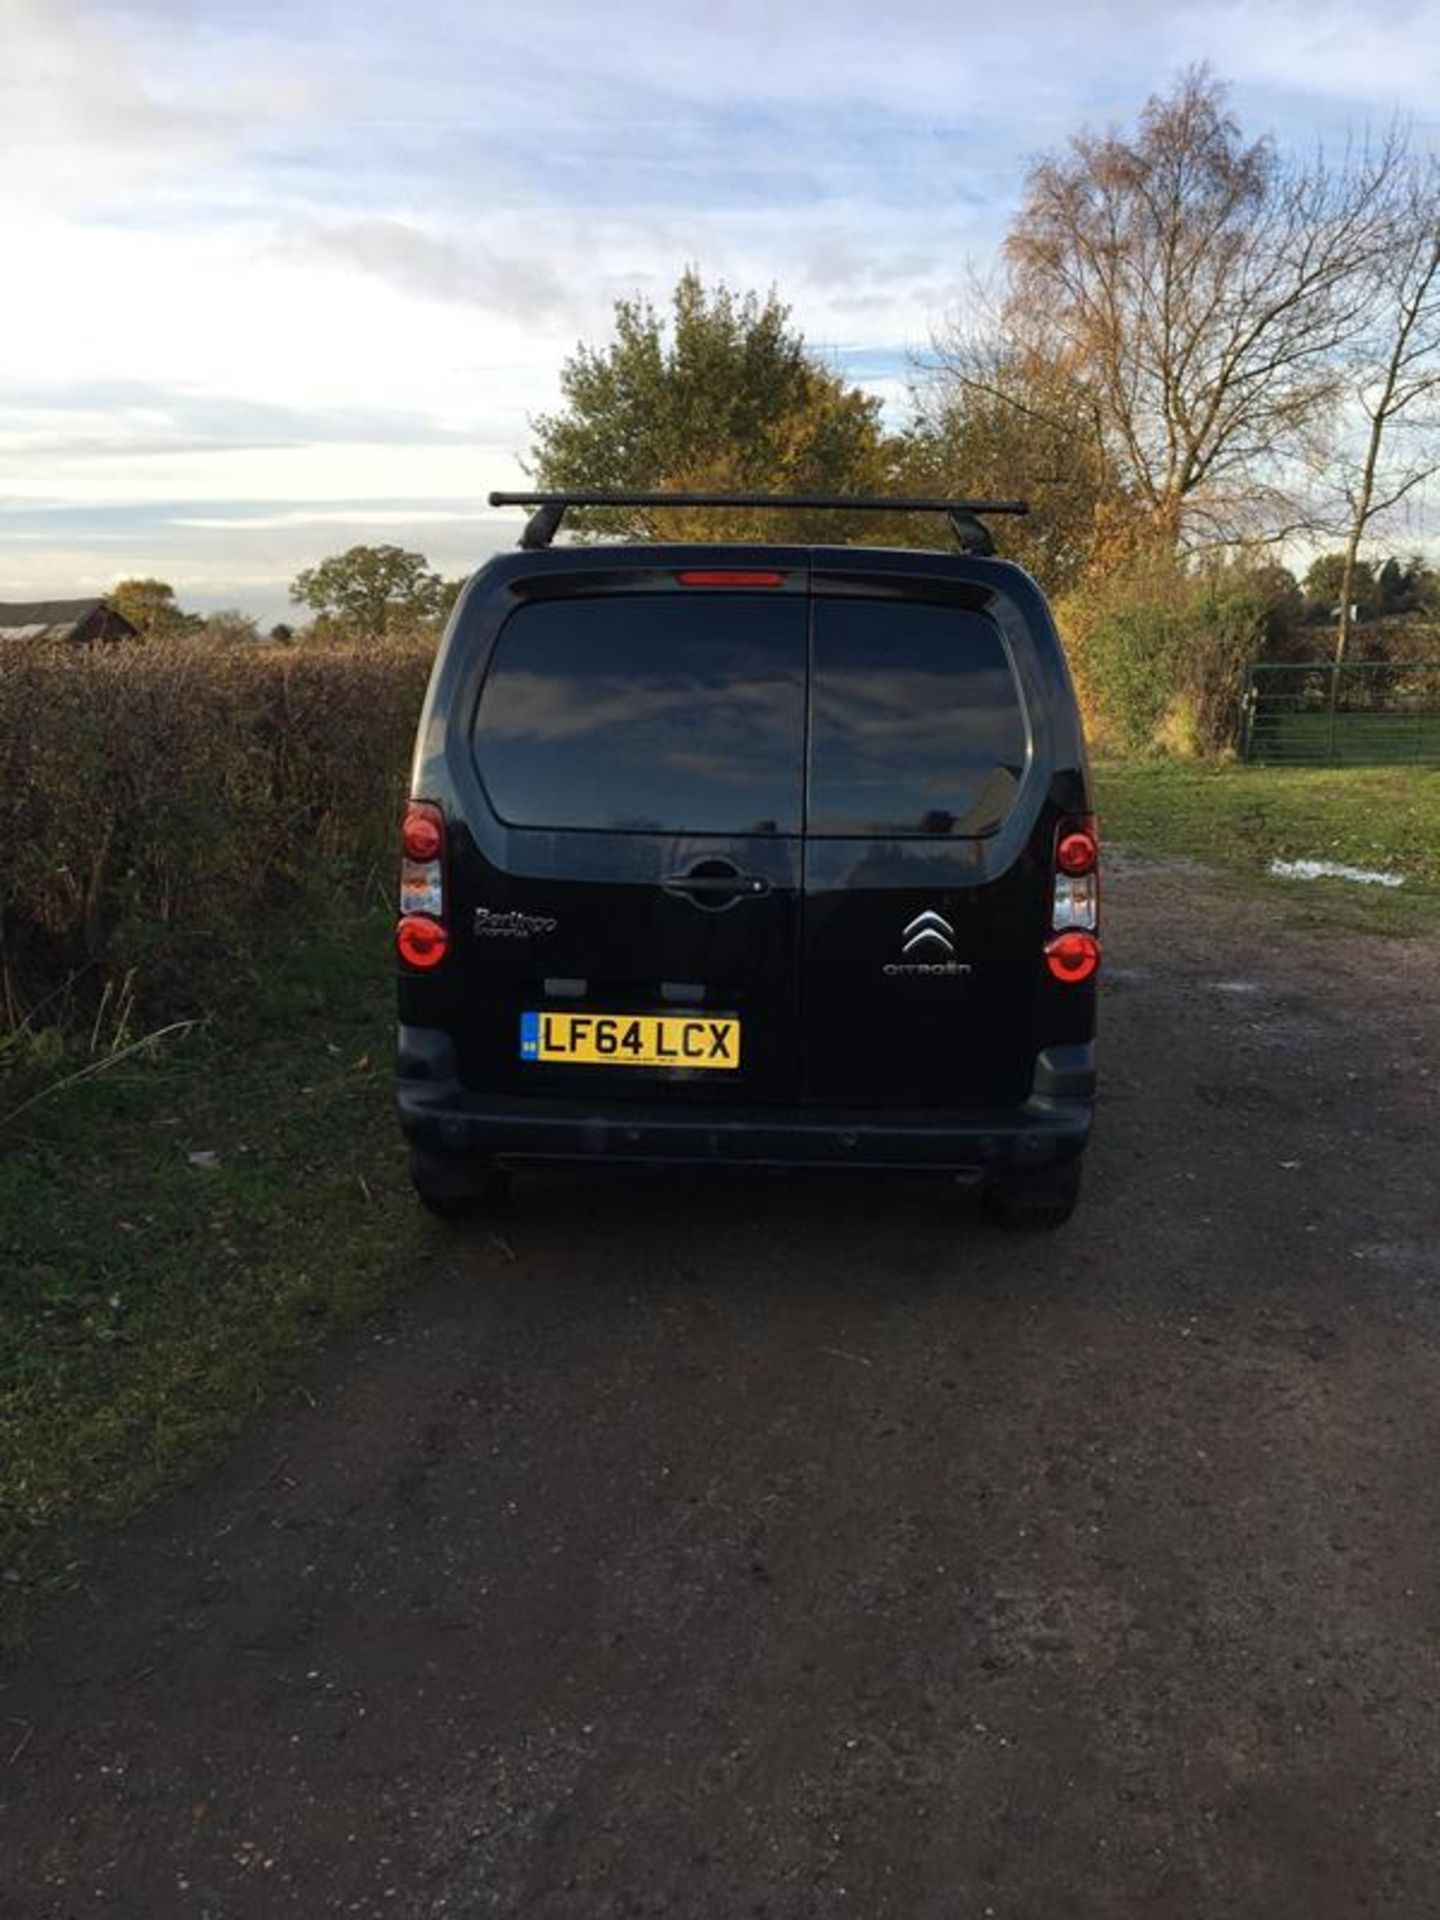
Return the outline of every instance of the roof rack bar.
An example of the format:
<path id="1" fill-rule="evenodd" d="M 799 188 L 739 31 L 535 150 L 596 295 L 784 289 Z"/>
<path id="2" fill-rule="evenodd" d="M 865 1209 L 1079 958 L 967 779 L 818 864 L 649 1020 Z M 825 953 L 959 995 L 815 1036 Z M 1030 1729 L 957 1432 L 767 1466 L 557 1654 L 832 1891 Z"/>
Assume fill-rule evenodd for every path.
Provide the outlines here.
<path id="1" fill-rule="evenodd" d="M 491 507 L 520 506 L 534 509 L 520 540 L 522 548 L 535 549 L 550 546 L 568 508 L 651 507 L 727 507 L 789 509 L 825 509 L 888 512 L 935 512 L 946 516 L 963 549 L 970 552 L 989 555 L 996 549 L 978 517 L 983 514 L 1022 515 L 1028 513 L 1028 503 L 1019 499 L 960 499 L 951 497 L 853 496 L 820 494 L 774 495 L 755 493 L 579 491 L 516 492 L 495 490 L 487 496 Z"/>
<path id="2" fill-rule="evenodd" d="M 551 501 L 540 504 L 527 522 L 519 544 L 526 549 L 539 549 L 549 547 L 562 522 L 567 503 L 560 501 Z"/>

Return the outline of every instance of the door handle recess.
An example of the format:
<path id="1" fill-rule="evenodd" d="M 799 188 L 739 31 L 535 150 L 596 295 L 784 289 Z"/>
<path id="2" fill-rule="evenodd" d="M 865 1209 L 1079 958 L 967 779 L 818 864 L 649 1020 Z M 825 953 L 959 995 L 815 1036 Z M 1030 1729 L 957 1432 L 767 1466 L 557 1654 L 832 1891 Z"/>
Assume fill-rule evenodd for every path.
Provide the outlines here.
<path id="1" fill-rule="evenodd" d="M 695 907 L 706 911 L 719 912 L 739 904 L 743 900 L 760 897 L 770 892 L 770 882 L 762 876 L 743 874 L 727 860 L 711 858 L 698 862 L 688 873 L 675 875 L 662 880 L 661 885 L 668 892 L 684 897 Z"/>
<path id="2" fill-rule="evenodd" d="M 661 883 L 667 890 L 708 895 L 726 895 L 738 897 L 765 895 L 770 889 L 770 883 L 762 877 L 737 874 L 731 875 L 679 875 L 664 879 Z"/>

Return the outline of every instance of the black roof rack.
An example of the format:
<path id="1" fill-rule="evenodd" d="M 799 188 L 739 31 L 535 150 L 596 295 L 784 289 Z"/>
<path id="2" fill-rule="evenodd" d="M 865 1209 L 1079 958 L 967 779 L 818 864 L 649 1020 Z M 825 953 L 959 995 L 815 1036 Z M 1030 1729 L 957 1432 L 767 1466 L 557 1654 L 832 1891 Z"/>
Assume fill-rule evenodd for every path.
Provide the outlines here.
<path id="1" fill-rule="evenodd" d="M 549 547 L 569 507 L 727 507 L 793 509 L 825 509 L 891 512 L 930 512 L 944 514 L 964 552 L 986 556 L 995 553 L 994 543 L 979 517 L 983 514 L 1025 515 L 1030 510 L 1024 500 L 865 496 L 585 491 L 535 492 L 492 491 L 488 497 L 491 507 L 520 506 L 534 509 L 520 539 L 521 548 L 534 549 Z"/>

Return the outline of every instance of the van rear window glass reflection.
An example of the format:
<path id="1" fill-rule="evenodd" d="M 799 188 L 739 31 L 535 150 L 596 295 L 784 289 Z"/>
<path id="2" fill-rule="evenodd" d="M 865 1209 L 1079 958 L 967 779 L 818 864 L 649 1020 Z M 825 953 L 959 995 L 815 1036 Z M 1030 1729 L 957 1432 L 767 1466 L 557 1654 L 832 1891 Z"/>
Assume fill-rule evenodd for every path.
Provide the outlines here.
<path id="1" fill-rule="evenodd" d="M 792 833 L 801 828 L 807 602 L 795 595 L 696 592 L 579 597 L 529 603 L 509 618 L 499 637 L 478 705 L 474 741 L 481 776 L 497 814 L 510 825 L 676 833 Z"/>
<path id="2" fill-rule="evenodd" d="M 1008 654 L 995 623 L 982 614 L 938 604 L 822 597 L 815 602 L 808 831 L 815 834 L 864 836 L 989 834 L 997 830 L 1013 804 L 1026 763 L 1027 737 L 1024 714 Z"/>

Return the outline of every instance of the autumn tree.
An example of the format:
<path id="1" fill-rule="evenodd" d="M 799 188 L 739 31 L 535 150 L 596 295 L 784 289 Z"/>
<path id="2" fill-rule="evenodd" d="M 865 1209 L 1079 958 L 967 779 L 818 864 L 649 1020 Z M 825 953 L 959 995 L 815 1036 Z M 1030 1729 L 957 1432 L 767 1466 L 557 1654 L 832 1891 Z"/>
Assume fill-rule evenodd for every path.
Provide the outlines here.
<path id="1" fill-rule="evenodd" d="M 158 579 L 137 577 L 121 580 L 106 596 L 107 604 L 128 621 L 146 641 L 166 641 L 193 636 L 202 629 L 204 622 L 200 616 L 184 612 L 179 606 L 172 585 Z"/>
<path id="2" fill-rule="evenodd" d="M 291 601 L 310 608 L 322 637 L 380 639 L 422 631 L 433 622 L 441 606 L 445 585 L 440 576 L 430 571 L 424 555 L 391 545 L 358 545 L 300 573 L 289 587 Z"/>
<path id="3" fill-rule="evenodd" d="M 996 328 L 950 325 L 938 339 L 914 389 L 912 419 L 900 445 L 901 480 L 906 493 L 1025 498 L 1032 510 L 1027 518 L 994 522 L 994 533 L 1006 556 L 1025 565 L 1052 596 L 1069 591 L 1095 564 L 1114 564 L 1128 548 L 1137 516 L 1095 420 L 1093 404 L 1082 385 L 1056 376 L 1054 367 L 1018 352 Z"/>
<path id="4" fill-rule="evenodd" d="M 708 290 L 694 270 L 685 271 L 670 297 L 667 314 L 641 296 L 615 303 L 613 339 L 601 348 L 581 344 L 561 369 L 562 409 L 536 419 L 529 468 L 542 489 L 869 493 L 885 488 L 891 458 L 877 399 L 848 384 L 812 354 L 777 294 L 735 293 L 722 283 Z M 628 509 L 576 513 L 576 528 L 636 538 L 844 538 L 850 530 L 839 515 Z"/>
<path id="5" fill-rule="evenodd" d="M 1008 336 L 1023 351 L 1084 391 L 1103 449 L 1146 514 L 1160 544 L 1170 549 L 1275 528 L 1289 510 L 1288 480 L 1332 415 L 1344 385 L 1340 354 L 1365 319 L 1369 295 L 1364 274 L 1383 246 L 1386 198 L 1400 158 L 1394 141 L 1348 154 L 1341 165 L 1286 159 L 1269 138 L 1247 141 L 1226 104 L 1226 89 L 1204 68 L 1188 72 L 1168 96 L 1149 99 L 1133 132 L 1084 133 L 1033 166 L 1004 251 L 1009 278 L 1003 316 Z"/>

